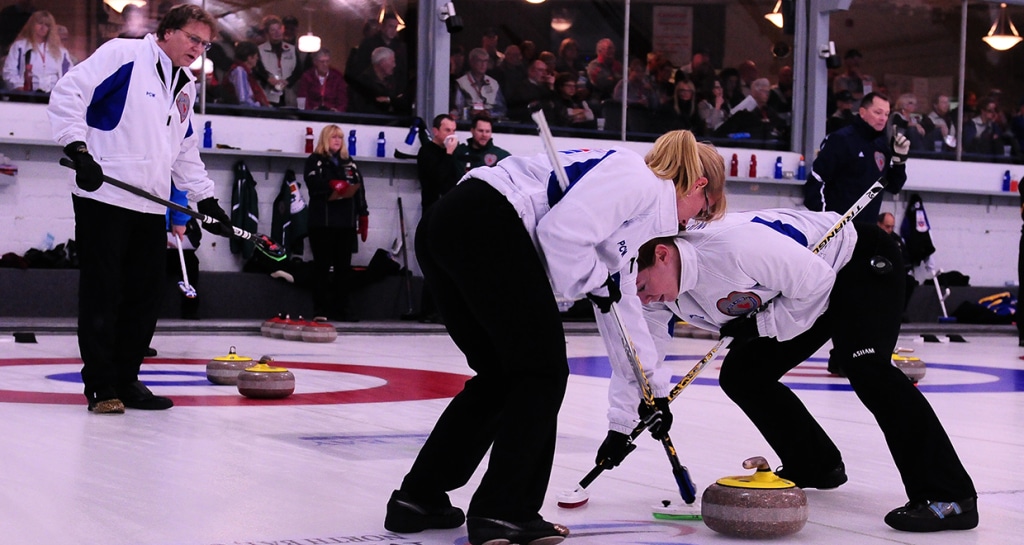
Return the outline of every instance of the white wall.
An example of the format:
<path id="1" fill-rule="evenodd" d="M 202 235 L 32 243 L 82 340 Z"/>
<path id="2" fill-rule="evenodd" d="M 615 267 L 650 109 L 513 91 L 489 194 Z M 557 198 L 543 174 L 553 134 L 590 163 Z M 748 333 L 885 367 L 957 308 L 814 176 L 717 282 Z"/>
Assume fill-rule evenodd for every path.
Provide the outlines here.
<path id="1" fill-rule="evenodd" d="M 936 264 L 946 270 L 957 270 L 971 277 L 972 286 L 1000 286 L 1016 280 L 1016 251 L 1021 225 L 1017 195 L 1000 192 L 1004 165 L 912 159 L 908 167 L 909 182 L 898 200 L 886 193 L 882 211 L 892 211 L 900 221 L 909 192 L 921 192 L 931 224 Z M 17 178 L 0 178 L 0 254 L 10 252 L 21 254 L 32 247 L 40 248 L 48 233 L 59 243 L 75 236 L 70 196 L 72 173 L 57 164 L 61 150 L 52 143 L 44 105 L 0 103 L 0 151 L 13 159 L 20 169 Z M 218 184 L 217 197 L 226 208 L 231 201 L 232 165 L 240 158 L 246 161 L 256 180 L 260 203 L 260 232 L 270 233 L 271 205 L 277 194 L 286 168 L 292 168 L 302 181 L 303 145 L 306 125 L 318 134 L 324 123 L 214 116 L 200 116 L 199 123 L 211 120 L 215 142 L 244 149 L 240 152 L 203 153 L 211 177 Z M 352 262 L 364 266 L 377 248 L 390 249 L 400 237 L 397 201 L 401 196 L 405 214 L 410 267 L 419 274 L 411 248 L 420 212 L 420 196 L 414 161 L 372 161 L 378 131 L 385 130 L 388 158 L 393 156 L 394 146 L 406 138 L 407 129 L 342 124 L 343 131 L 358 130 L 357 160 L 366 178 L 370 217 L 370 236 Z M 800 185 L 796 180 L 739 180 L 728 182 L 729 210 L 741 210 L 771 207 L 801 207 Z M 204 270 L 239 270 L 241 263 L 218 238 L 207 234 L 198 254 Z M 798 154 L 723 148 L 719 149 L 728 163 L 734 151 L 739 156 L 742 175 L 752 153 L 756 154 L 759 176 L 771 175 L 776 156 L 783 156 L 784 170 L 796 170 Z M 536 136 L 496 134 L 496 143 L 514 154 L 543 153 L 541 142 Z M 557 138 L 558 147 L 608 147 L 611 142 Z M 651 145 L 646 143 L 621 143 L 643 154 Z M 1011 165 L 1014 180 L 1024 176 L 1024 165 Z"/>

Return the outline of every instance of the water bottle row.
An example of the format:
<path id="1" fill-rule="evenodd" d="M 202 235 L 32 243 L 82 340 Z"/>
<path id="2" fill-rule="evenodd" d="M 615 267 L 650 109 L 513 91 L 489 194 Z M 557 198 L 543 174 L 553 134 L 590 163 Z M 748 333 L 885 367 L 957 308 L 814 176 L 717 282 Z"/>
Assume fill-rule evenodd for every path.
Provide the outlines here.
<path id="1" fill-rule="evenodd" d="M 775 162 L 773 177 L 776 179 L 791 178 L 795 176 L 791 171 L 787 173 L 783 171 L 783 164 L 782 157 L 778 156 Z M 739 177 L 739 164 L 738 155 L 734 152 L 731 159 L 729 177 Z M 802 180 L 806 180 L 806 166 L 804 157 L 801 155 L 799 161 L 797 170 L 795 174 L 796 179 Z M 752 178 L 758 177 L 757 172 L 757 157 L 753 153 L 750 158 L 747 177 Z"/>
<path id="2" fill-rule="evenodd" d="M 312 127 L 306 127 L 304 141 L 305 142 L 304 149 L 305 153 L 313 153 L 315 145 L 315 139 Z M 203 141 L 203 148 L 209 149 L 213 147 L 212 128 L 212 121 L 206 121 L 204 126 Z M 377 138 L 376 157 L 385 157 L 386 151 L 386 140 L 384 131 L 380 131 Z M 357 142 L 356 130 L 352 129 L 349 133 L 348 138 L 348 152 L 350 156 L 356 156 Z"/>

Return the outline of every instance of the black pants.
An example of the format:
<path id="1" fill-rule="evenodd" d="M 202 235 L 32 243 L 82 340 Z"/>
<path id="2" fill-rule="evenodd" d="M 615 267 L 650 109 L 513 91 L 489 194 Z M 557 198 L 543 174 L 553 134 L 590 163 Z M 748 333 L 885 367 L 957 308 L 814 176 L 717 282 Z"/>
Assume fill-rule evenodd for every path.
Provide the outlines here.
<path id="1" fill-rule="evenodd" d="M 351 280 L 351 263 L 355 228 L 315 226 L 309 226 L 309 238 L 313 259 L 313 301 L 315 314 L 330 317 L 343 317 L 347 315 Z"/>
<path id="2" fill-rule="evenodd" d="M 910 500 L 953 501 L 976 496 L 973 483 L 960 461 L 946 433 L 926 399 L 901 371 L 891 364 L 891 355 L 899 334 L 905 284 L 902 259 L 895 243 L 876 226 L 856 224 L 858 239 L 852 260 L 838 272 L 827 311 L 804 333 L 788 342 L 762 337 L 729 352 L 723 362 L 720 383 L 724 391 L 744 411 L 779 456 L 783 465 L 795 475 L 813 475 L 835 468 L 842 459 L 839 450 L 792 391 L 778 379 L 808 358 L 831 337 L 841 366 L 857 396 L 875 418 L 884 435 Z M 879 274 L 870 269 L 869 260 L 878 254 L 893 262 L 892 272 Z"/>
<path id="3" fill-rule="evenodd" d="M 1022 311 L 1022 303 L 1019 302 L 1024 296 L 1024 226 L 1022 226 L 1021 235 L 1019 243 L 1018 262 L 1018 292 L 1017 296 L 1018 302 L 1015 318 L 1019 339 L 1019 344 L 1024 347 L 1024 311 Z"/>
<path id="4" fill-rule="evenodd" d="M 443 412 L 403 482 L 402 489 L 422 501 L 442 501 L 446 492 L 464 486 L 491 447 L 489 466 L 469 506 L 468 515 L 518 521 L 537 519 L 549 480 L 555 446 L 557 417 L 566 387 L 568 371 L 563 328 L 547 275 L 529 236 L 514 209 L 502 195 L 482 181 L 468 179 L 427 210 L 416 235 L 416 251 L 427 284 L 450 335 L 476 373 Z"/>
<path id="5" fill-rule="evenodd" d="M 80 264 L 78 341 L 83 364 L 82 376 L 87 399 L 93 396 L 113 397 L 113 389 L 138 381 L 139 369 L 154 332 L 163 293 L 166 245 L 165 216 L 133 211 L 84 198 L 74 197 L 75 233 Z"/>

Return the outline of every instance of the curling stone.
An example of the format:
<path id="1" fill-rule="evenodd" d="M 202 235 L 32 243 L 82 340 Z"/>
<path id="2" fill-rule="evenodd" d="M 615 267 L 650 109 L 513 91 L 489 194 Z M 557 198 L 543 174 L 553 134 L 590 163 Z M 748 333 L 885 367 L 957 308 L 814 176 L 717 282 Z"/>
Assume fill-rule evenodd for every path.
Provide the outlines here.
<path id="1" fill-rule="evenodd" d="M 335 341 L 338 335 L 334 326 L 327 322 L 321 319 L 315 319 L 306 324 L 302 331 L 302 340 L 307 342 L 326 343 L 330 343 Z"/>
<path id="2" fill-rule="evenodd" d="M 302 341 L 303 339 L 302 333 L 308 322 L 299 315 L 298 319 L 292 320 L 286 320 L 285 324 L 283 327 L 282 335 L 285 340 L 298 341 Z"/>
<path id="3" fill-rule="evenodd" d="M 261 326 L 261 335 L 265 337 L 272 337 L 273 328 L 277 324 L 281 322 L 285 319 L 285 313 L 280 313 L 275 316 L 263 322 Z"/>
<path id="4" fill-rule="evenodd" d="M 237 386 L 239 393 L 246 397 L 260 399 L 277 399 L 284 398 L 292 394 L 295 388 L 295 376 L 285 368 L 273 366 L 273 359 L 268 356 L 263 356 L 256 365 L 249 367 L 238 373 L 237 380 Z"/>
<path id="5" fill-rule="evenodd" d="M 206 368 L 207 378 L 210 382 L 220 385 L 236 385 L 239 372 L 252 365 L 252 358 L 237 355 L 234 346 L 231 346 L 228 355 L 215 357 L 208 363 Z"/>
<path id="6" fill-rule="evenodd" d="M 278 320 L 269 326 L 269 330 L 271 338 L 284 339 L 284 329 L 290 320 L 290 316 L 288 314 L 284 314 L 283 318 Z"/>
<path id="7" fill-rule="evenodd" d="M 753 475 L 726 477 L 720 479 L 704 491 L 701 502 L 701 515 L 705 524 L 714 531 L 734 537 L 752 539 L 768 539 L 794 534 L 803 528 L 808 518 L 806 494 L 792 482 L 778 477 L 771 471 L 764 457 L 753 457 L 742 462 L 745 469 L 757 469 Z"/>
<path id="8" fill-rule="evenodd" d="M 892 357 L 893 365 L 899 369 L 915 384 L 926 375 L 926 367 L 924 362 L 918 357 L 901 355 L 905 352 L 910 353 L 914 349 L 902 348 L 897 348 Z"/>

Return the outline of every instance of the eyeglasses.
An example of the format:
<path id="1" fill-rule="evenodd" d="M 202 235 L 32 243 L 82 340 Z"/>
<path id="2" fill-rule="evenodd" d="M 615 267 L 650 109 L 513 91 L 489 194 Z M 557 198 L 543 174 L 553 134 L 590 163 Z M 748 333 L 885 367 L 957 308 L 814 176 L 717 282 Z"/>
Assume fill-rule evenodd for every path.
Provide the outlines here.
<path id="1" fill-rule="evenodd" d="M 175 29 L 186 35 L 186 36 L 193 45 L 201 47 L 205 51 L 209 51 L 213 43 L 202 39 L 198 36 L 194 34 L 188 32 L 182 29 Z"/>

